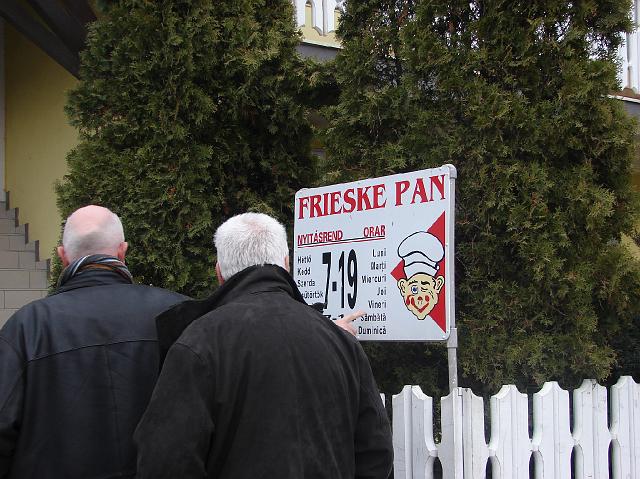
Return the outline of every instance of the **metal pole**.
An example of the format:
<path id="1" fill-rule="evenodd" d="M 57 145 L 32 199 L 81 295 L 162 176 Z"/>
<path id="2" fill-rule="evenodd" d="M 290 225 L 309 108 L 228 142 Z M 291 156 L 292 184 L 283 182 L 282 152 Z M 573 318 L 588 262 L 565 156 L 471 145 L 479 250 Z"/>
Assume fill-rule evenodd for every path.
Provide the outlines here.
<path id="1" fill-rule="evenodd" d="M 457 329 L 453 325 L 450 330 L 450 335 L 447 342 L 448 361 L 449 381 L 449 389 L 451 393 L 458 387 L 457 358 L 457 348 L 458 344 L 457 333 Z"/>
<path id="2" fill-rule="evenodd" d="M 450 242 L 449 251 L 454 252 L 453 257 L 447 259 L 449 282 L 450 289 L 448 293 L 454 298 L 450 305 L 450 310 L 448 311 L 450 318 L 450 334 L 447 342 L 448 360 L 449 382 L 450 393 L 453 393 L 458 386 L 457 355 L 458 341 L 456 322 L 455 295 L 455 190 L 455 185 L 457 177 L 457 172 L 454 165 L 448 165 L 450 169 L 450 214 L 448 220 L 448 225 L 451 231 L 447 238 Z"/>

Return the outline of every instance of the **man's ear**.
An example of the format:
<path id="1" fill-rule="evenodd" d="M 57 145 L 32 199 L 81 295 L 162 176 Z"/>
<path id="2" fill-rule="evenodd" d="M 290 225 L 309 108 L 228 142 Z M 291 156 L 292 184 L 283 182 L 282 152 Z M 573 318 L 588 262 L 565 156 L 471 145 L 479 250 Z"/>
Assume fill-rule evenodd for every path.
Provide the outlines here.
<path id="1" fill-rule="evenodd" d="M 128 243 L 126 242 L 121 242 L 118 247 L 117 254 L 117 258 L 124 263 L 125 262 L 125 258 L 128 247 Z"/>
<path id="2" fill-rule="evenodd" d="M 284 259 L 284 265 L 287 272 L 291 272 L 290 267 L 290 262 L 288 254 Z"/>
<path id="3" fill-rule="evenodd" d="M 57 249 L 56 249 L 58 257 L 59 257 L 62 263 L 63 268 L 66 268 L 70 263 L 67 258 L 64 248 L 61 244 Z"/>
<path id="4" fill-rule="evenodd" d="M 405 287 L 407 280 L 405 279 L 400 279 L 397 283 L 397 285 L 402 295 L 406 294 L 405 293 Z"/>
<path id="5" fill-rule="evenodd" d="M 219 285 L 222 285 L 224 282 L 225 281 L 222 275 L 220 268 L 219 263 L 216 263 L 216 268 L 215 266 L 216 274 Z"/>
<path id="6" fill-rule="evenodd" d="M 435 288 L 436 292 L 440 292 L 445 282 L 443 277 L 442 276 L 438 276 L 435 280 Z"/>

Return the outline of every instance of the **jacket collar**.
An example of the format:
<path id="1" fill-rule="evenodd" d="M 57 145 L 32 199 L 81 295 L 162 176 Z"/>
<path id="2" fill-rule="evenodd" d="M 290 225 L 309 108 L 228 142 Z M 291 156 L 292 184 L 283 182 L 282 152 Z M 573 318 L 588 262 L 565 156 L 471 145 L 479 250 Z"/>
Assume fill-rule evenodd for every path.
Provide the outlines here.
<path id="1" fill-rule="evenodd" d="M 230 302 L 239 297 L 249 294 L 261 292 L 284 292 L 296 300 L 306 304 L 291 276 L 287 271 L 277 265 L 266 265 L 262 266 L 252 266 L 234 275 L 208 297 L 201 300 L 188 300 L 177 304 L 156 317 L 161 365 L 169 349 L 187 327 L 195 320 L 220 306 Z"/>
<path id="2" fill-rule="evenodd" d="M 101 286 L 115 284 L 131 284 L 131 282 L 126 280 L 123 276 L 113 271 L 107 270 L 96 270 L 92 269 L 90 270 L 83 271 L 70 279 L 63 285 L 50 293 L 50 296 L 68 291 L 86 287 Z"/>

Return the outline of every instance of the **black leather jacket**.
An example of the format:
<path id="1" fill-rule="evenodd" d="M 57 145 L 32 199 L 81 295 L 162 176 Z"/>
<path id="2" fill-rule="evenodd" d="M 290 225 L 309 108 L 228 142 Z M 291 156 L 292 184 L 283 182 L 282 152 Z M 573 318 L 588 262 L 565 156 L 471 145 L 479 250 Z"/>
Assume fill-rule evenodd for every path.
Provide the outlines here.
<path id="1" fill-rule="evenodd" d="M 185 297 L 162 289 L 126 283 L 122 277 L 110 271 L 93 270 L 85 272 L 72 279 L 52 295 L 27 305 L 14 314 L 0 331 L 0 477 L 27 479 L 102 479 L 134 476 L 136 463 L 132 433 L 146 406 L 156 380 L 159 366 L 154 318 L 158 313 Z"/>
<path id="2" fill-rule="evenodd" d="M 358 341 L 305 303 L 290 275 L 280 267 L 269 265 L 249 268 L 231 277 L 209 299 L 178 304 L 158 318 L 159 338 L 164 349 L 172 343 L 148 408 L 135 434 L 139 452 L 138 477 L 146 479 L 200 479 L 206 477 L 220 479 L 352 479 L 357 478 L 386 479 L 392 468 L 392 446 L 390 426 L 367 359 Z"/>

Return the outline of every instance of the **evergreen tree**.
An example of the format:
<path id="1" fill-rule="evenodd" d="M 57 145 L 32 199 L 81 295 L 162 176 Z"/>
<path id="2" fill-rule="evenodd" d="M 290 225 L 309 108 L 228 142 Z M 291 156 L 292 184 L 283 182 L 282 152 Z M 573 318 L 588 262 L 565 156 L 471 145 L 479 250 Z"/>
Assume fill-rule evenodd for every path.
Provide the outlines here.
<path id="1" fill-rule="evenodd" d="M 210 289 L 214 277 L 212 235 L 217 225 L 231 215 L 251 209 L 269 212 L 285 222 L 292 221 L 293 194 L 299 187 L 310 185 L 314 169 L 309 155 L 310 129 L 303 100 L 307 86 L 305 67 L 295 50 L 300 39 L 293 21 L 293 6 L 289 0 L 243 0 L 223 1 L 189 0 L 121 0 L 102 3 L 105 13 L 90 29 L 87 47 L 82 56 L 81 81 L 69 96 L 68 109 L 72 124 L 80 130 L 80 144 L 68 156 L 69 172 L 57 188 L 60 212 L 64 217 L 81 205 L 96 203 L 108 207 L 121 216 L 130 246 L 127 262 L 138 281 L 165 287 L 197 296 Z"/>
<path id="2" fill-rule="evenodd" d="M 528 387 L 555 379 L 574 384 L 583 377 L 606 378 L 629 351 L 620 350 L 620 337 L 638 328 L 640 273 L 638 262 L 620 243 L 622 233 L 631 233 L 639 213 L 630 182 L 630 159 L 634 151 L 633 138 L 636 127 L 609 93 L 617 90 L 615 56 L 624 31 L 630 30 L 630 1 L 603 0 L 564 2 L 554 0 L 480 1 L 361 0 L 347 3 L 339 31 L 344 47 L 335 64 L 340 99 L 323 113 L 331 123 L 324 133 L 330 165 L 325 181 L 340 181 L 452 164 L 458 169 L 456 225 L 456 298 L 460 343 L 459 360 L 463 384 L 493 392 L 504 382 Z M 380 344 L 370 347 L 376 372 L 385 390 L 396 390 L 401 384 L 418 379 L 429 391 L 446 388 L 446 374 L 433 374 L 433 367 L 445 368 L 444 349 Z"/>

